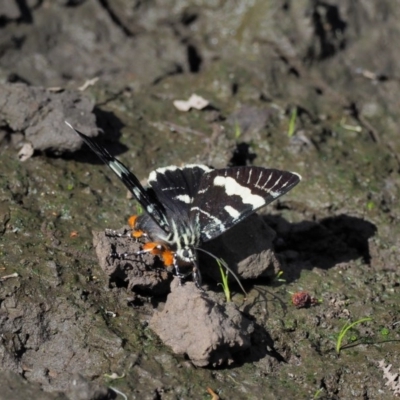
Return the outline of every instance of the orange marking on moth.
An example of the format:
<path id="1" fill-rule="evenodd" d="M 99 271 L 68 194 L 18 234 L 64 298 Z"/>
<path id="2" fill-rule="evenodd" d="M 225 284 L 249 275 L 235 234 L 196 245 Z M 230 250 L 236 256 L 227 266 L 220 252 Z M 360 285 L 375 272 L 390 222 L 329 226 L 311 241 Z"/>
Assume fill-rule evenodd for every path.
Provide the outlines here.
<path id="1" fill-rule="evenodd" d="M 138 217 L 137 215 L 131 215 L 133 216 L 129 217 L 128 222 L 129 226 L 133 229 L 134 229 L 136 222 L 136 221 Z"/>
<path id="2" fill-rule="evenodd" d="M 163 250 L 162 245 L 159 244 L 155 242 L 148 242 L 143 245 L 143 251 L 148 252 L 150 252 L 155 255 L 159 255 L 161 254 Z"/>
<path id="3" fill-rule="evenodd" d="M 138 229 L 135 229 L 136 224 L 138 216 L 137 215 L 133 215 L 128 219 L 128 223 L 131 229 L 132 229 L 131 236 L 135 238 L 140 238 L 143 236 L 145 236 L 145 234 L 142 230 Z"/>
<path id="4" fill-rule="evenodd" d="M 174 264 L 174 254 L 171 250 L 165 249 L 163 253 L 161 255 L 163 262 L 164 263 L 166 267 L 168 267 Z"/>
<path id="5" fill-rule="evenodd" d="M 148 252 L 149 252 L 154 255 L 160 256 L 165 266 L 168 267 L 174 264 L 174 252 L 168 249 L 163 245 L 155 242 L 148 242 L 143 245 L 143 251 Z"/>
<path id="6" fill-rule="evenodd" d="M 131 235 L 131 236 L 135 238 L 139 238 L 145 235 L 143 231 L 141 230 L 132 230 Z"/>

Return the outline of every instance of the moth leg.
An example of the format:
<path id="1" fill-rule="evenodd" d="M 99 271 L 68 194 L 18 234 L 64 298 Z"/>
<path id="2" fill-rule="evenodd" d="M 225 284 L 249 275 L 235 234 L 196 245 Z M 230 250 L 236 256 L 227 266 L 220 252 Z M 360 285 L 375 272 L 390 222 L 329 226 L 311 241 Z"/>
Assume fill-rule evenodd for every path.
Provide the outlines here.
<path id="1" fill-rule="evenodd" d="M 149 252 L 154 255 L 158 255 L 158 256 L 162 255 L 162 245 L 160 245 L 154 242 L 149 242 L 151 243 L 145 243 L 143 246 L 143 250 L 142 250 L 135 252 L 129 252 L 121 253 L 115 252 L 115 251 L 110 253 L 109 256 L 123 260 L 132 255 L 139 255 L 144 254 Z M 131 235 L 128 237 L 132 237 Z"/>
<path id="2" fill-rule="evenodd" d="M 181 273 L 180 270 L 178 263 L 177 257 L 175 252 L 173 255 L 173 264 L 175 271 L 175 275 L 179 280 L 179 285 L 182 285 L 183 281 L 183 279 L 185 279 L 187 275 Z"/>
<path id="3" fill-rule="evenodd" d="M 126 232 L 122 233 L 118 233 L 117 231 L 110 229 L 105 229 L 105 233 L 107 236 L 116 237 L 122 237 L 127 238 L 131 237 L 131 232 L 124 231 Z"/>
<path id="4" fill-rule="evenodd" d="M 132 215 L 128 220 L 128 225 L 130 226 L 131 230 L 130 232 L 126 231 L 123 233 L 118 233 L 117 231 L 110 229 L 106 229 L 105 232 L 107 236 L 118 237 L 128 238 L 132 237 L 136 239 L 138 239 L 142 237 L 147 237 L 147 234 L 141 230 L 140 229 L 136 229 L 136 221 L 138 217 L 137 215 Z"/>
<path id="5" fill-rule="evenodd" d="M 202 282 L 202 277 L 200 271 L 200 270 L 195 262 L 192 270 L 192 274 L 193 280 L 197 288 L 203 290 L 201 286 Z"/>
<path id="6" fill-rule="evenodd" d="M 123 253 L 119 253 L 115 251 L 114 251 L 110 253 L 109 252 L 109 257 L 125 260 L 126 259 L 130 256 L 133 255 L 137 255 L 137 253 L 127 252 Z"/>

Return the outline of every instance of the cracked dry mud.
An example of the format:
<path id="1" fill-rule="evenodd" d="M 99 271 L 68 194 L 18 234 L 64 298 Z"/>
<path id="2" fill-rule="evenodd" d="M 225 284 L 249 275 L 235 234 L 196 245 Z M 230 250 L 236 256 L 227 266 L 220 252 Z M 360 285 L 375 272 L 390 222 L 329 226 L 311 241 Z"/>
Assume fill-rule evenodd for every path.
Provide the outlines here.
<path id="1" fill-rule="evenodd" d="M 70 0 L 58 1 L 0 1 L 0 388 L 0 399 L 117 399 L 116 389 L 131 399 L 209 399 L 208 386 L 225 399 L 268 399 L 299 398 L 340 399 L 386 399 L 394 395 L 396 383 L 388 384 L 387 364 L 393 377 L 400 368 L 399 345 L 399 173 L 400 169 L 398 53 L 394 48 L 400 34 L 398 9 L 392 1 L 258 1 L 248 3 L 195 1 L 151 2 Z M 120 229 L 137 208 L 119 181 L 87 150 L 64 124 L 64 119 L 99 140 L 143 181 L 154 168 L 172 164 L 203 163 L 217 167 L 251 164 L 295 171 L 304 176 L 300 186 L 212 244 L 207 249 L 226 259 L 242 277 L 248 299 L 232 281 L 233 305 L 226 305 L 215 260 L 201 258 L 207 302 L 190 281 L 179 288 L 168 272 L 145 257 L 130 264 L 106 261 L 109 243 L 101 234 L 107 229 Z M 234 345 L 225 344 L 215 329 L 209 330 L 204 318 L 198 327 L 196 317 L 215 309 L 221 330 L 236 325 Z M 211 102 L 209 107 L 184 113 L 174 108 L 173 100 L 189 98 L 194 92 Z M 345 336 L 340 356 L 335 351 L 337 335 L 344 325 L 369 316 L 372 321 L 358 325 Z M 319 302 L 311 307 L 297 308 L 292 304 L 292 294 L 306 291 Z M 213 332 L 220 352 L 204 351 Z"/>

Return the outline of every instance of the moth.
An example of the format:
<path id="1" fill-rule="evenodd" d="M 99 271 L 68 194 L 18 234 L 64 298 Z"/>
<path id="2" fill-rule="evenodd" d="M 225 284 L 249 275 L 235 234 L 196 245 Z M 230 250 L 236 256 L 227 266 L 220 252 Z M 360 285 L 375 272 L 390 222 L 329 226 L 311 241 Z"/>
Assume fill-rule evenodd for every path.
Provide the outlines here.
<path id="1" fill-rule="evenodd" d="M 104 148 L 94 140 L 74 128 L 67 122 L 65 123 L 74 130 L 100 159 L 111 168 L 140 204 L 145 212 L 139 216 L 132 216 L 128 222 L 132 230 L 131 235 L 137 238 L 144 236 L 149 240 L 144 243 L 142 253 L 149 252 L 160 257 L 166 267 L 173 266 L 178 277 L 182 279 L 185 275 L 181 274 L 179 266 L 183 264 L 191 264 L 193 277 L 197 286 L 201 287 L 201 276 L 198 266 L 197 251 L 203 251 L 215 258 L 215 256 L 202 249 L 202 244 L 222 234 L 256 211 L 288 192 L 301 181 L 301 176 L 297 173 L 253 166 L 232 167 L 220 169 L 213 169 L 205 165 L 193 164 L 182 166 L 170 166 L 156 169 L 150 173 L 148 180 L 148 188 L 144 188 L 136 176 L 121 162 L 114 157 Z"/>

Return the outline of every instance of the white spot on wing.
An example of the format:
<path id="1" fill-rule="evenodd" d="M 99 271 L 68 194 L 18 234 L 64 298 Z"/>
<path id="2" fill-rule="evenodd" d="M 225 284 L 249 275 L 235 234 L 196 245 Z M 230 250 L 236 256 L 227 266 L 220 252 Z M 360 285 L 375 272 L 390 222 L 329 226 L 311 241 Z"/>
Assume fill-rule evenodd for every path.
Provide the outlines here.
<path id="1" fill-rule="evenodd" d="M 247 179 L 247 184 L 251 183 L 250 182 L 253 170 L 251 169 L 250 168 L 249 174 L 248 181 Z M 260 175 L 262 175 L 261 173 Z"/>
<path id="2" fill-rule="evenodd" d="M 148 181 L 154 181 L 158 180 L 156 178 L 157 174 L 164 174 L 168 171 L 184 170 L 185 169 L 198 168 L 204 171 L 204 172 L 208 172 L 213 170 L 205 165 L 199 164 L 189 164 L 181 167 L 175 166 L 170 166 L 159 168 L 151 172 L 149 176 Z"/>
<path id="3" fill-rule="evenodd" d="M 267 193 L 269 194 L 273 197 L 275 198 L 279 197 L 282 193 L 283 192 L 277 191 L 271 191 L 271 190 Z"/>
<path id="4" fill-rule="evenodd" d="M 292 174 L 297 176 L 301 182 L 302 179 L 302 176 L 299 174 L 295 172 L 291 172 Z"/>
<path id="5" fill-rule="evenodd" d="M 287 181 L 282 185 L 281 186 L 282 189 L 286 187 L 288 185 L 289 181 Z"/>
<path id="6" fill-rule="evenodd" d="M 260 172 L 258 179 L 254 186 L 257 188 L 259 188 L 259 184 L 258 186 L 260 180 L 263 175 L 263 174 L 264 173 Z"/>
<path id="7" fill-rule="evenodd" d="M 74 130 L 75 130 L 71 124 L 67 121 L 64 121 L 67 126 Z"/>
<path id="8" fill-rule="evenodd" d="M 268 179 L 265 183 L 261 188 L 261 189 L 265 189 L 265 188 L 270 180 L 273 174 L 274 173 L 270 173 Z"/>
<path id="9" fill-rule="evenodd" d="M 220 186 L 225 188 L 225 191 L 228 196 L 236 195 L 240 197 L 243 203 L 252 205 L 251 206 L 255 209 L 260 207 L 264 205 L 265 201 L 263 197 L 256 195 L 251 192 L 250 188 L 241 185 L 231 177 L 216 176 L 213 182 L 215 186 Z"/>
<path id="10" fill-rule="evenodd" d="M 175 198 L 175 199 L 187 204 L 191 204 L 193 200 L 189 195 L 185 195 L 181 194 L 182 195 L 177 195 Z"/>
<path id="11" fill-rule="evenodd" d="M 141 194 L 139 190 L 138 189 L 134 187 L 132 190 L 134 195 L 138 198 L 141 198 Z"/>
<path id="12" fill-rule="evenodd" d="M 123 167 L 119 161 L 116 160 L 114 161 L 109 162 L 109 167 L 120 177 L 124 174 L 129 175 L 129 171 L 125 168 Z"/>
<path id="13" fill-rule="evenodd" d="M 224 209 L 233 219 L 237 219 L 240 215 L 240 212 L 239 212 L 234 208 L 228 205 L 224 207 Z"/>
<path id="14" fill-rule="evenodd" d="M 279 183 L 282 178 L 282 174 L 279 178 L 271 188 L 272 190 L 275 186 L 279 186 Z"/>

